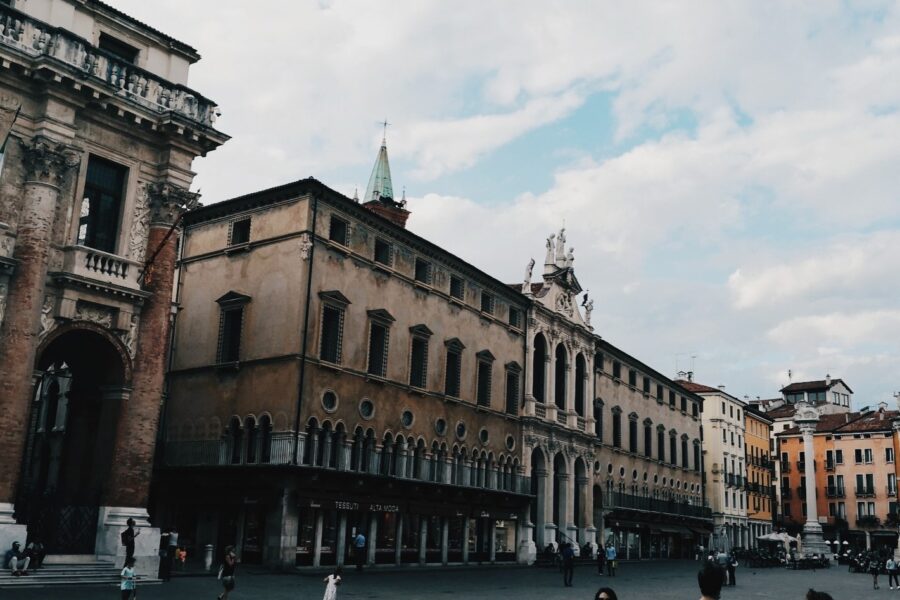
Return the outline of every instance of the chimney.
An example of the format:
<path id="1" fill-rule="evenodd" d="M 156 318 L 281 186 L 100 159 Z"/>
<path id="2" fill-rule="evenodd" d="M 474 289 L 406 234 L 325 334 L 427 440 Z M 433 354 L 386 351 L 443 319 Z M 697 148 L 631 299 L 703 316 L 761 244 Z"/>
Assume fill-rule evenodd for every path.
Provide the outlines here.
<path id="1" fill-rule="evenodd" d="M 826 386 L 830 386 L 832 381 L 831 378 L 830 374 L 826 374 L 825 383 Z"/>
<path id="2" fill-rule="evenodd" d="M 689 382 L 693 382 L 693 375 L 694 375 L 693 371 L 688 371 L 687 373 L 687 377 Z"/>
<path id="3" fill-rule="evenodd" d="M 887 409 L 888 405 L 886 402 L 882 401 L 878 405 L 879 412 L 881 413 L 881 417 L 883 420 L 884 416 L 884 413 Z"/>
<path id="4" fill-rule="evenodd" d="M 724 391 L 726 387 L 726 386 L 721 384 L 717 386 L 720 390 Z"/>
<path id="5" fill-rule="evenodd" d="M 400 227 L 405 228 L 410 212 L 404 209 L 400 204 L 386 201 L 371 201 L 363 204 L 363 206 L 378 215 L 387 219 Z"/>

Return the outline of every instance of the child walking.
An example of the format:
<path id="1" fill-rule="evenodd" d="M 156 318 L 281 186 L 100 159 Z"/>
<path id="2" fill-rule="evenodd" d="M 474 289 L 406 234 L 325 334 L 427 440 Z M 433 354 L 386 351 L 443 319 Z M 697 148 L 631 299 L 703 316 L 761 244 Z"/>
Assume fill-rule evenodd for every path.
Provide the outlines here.
<path id="1" fill-rule="evenodd" d="M 336 600 L 337 596 L 337 588 L 341 583 L 342 580 L 341 575 L 342 571 L 341 567 L 336 567 L 333 573 L 327 576 L 324 580 L 326 584 L 325 594 L 324 595 L 323 600 Z"/>

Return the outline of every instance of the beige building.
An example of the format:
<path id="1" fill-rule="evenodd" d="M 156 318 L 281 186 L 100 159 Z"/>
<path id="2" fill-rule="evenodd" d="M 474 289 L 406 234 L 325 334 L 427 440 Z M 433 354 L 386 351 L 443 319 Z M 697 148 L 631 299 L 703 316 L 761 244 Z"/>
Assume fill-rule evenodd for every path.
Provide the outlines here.
<path id="1" fill-rule="evenodd" d="M 348 199 L 311 178 L 219 203 L 191 212 L 185 220 L 164 457 L 158 494 L 160 509 L 194 549 L 236 543 L 243 562 L 285 566 L 342 564 L 351 558 L 351 537 L 361 531 L 367 539 L 365 562 L 372 564 L 451 564 L 515 561 L 521 536 L 520 517 L 527 513 L 529 485 L 523 474 L 520 420 L 527 298 L 405 228 L 407 210 L 393 198 L 386 148 L 382 146 L 363 205 Z"/>
<path id="2" fill-rule="evenodd" d="M 704 401 L 703 423 L 704 427 L 704 445 L 707 492 L 715 524 L 715 535 L 712 541 L 714 547 L 728 552 L 734 547 L 749 548 L 751 544 L 747 512 L 747 472 L 745 460 L 745 415 L 746 403 L 725 392 L 723 388 L 715 388 L 690 381 L 690 375 L 689 380 L 679 382 L 686 388 L 700 395 Z"/>
<path id="3" fill-rule="evenodd" d="M 41 540 L 51 555 L 78 555 L 77 563 L 97 559 L 121 564 L 125 554 L 118 535 L 132 517 L 143 531 L 136 544 L 139 573 L 156 573 L 160 524 L 148 513 L 150 484 L 165 373 L 177 235 L 171 235 L 182 212 L 198 202 L 190 191 L 193 158 L 215 149 L 229 138 L 214 128 L 217 106 L 187 86 L 189 67 L 200 58 L 196 50 L 96 0 L 8 0 L 0 4 L 0 280 L 0 508 L 0 548 L 7 549 L 12 541 Z"/>

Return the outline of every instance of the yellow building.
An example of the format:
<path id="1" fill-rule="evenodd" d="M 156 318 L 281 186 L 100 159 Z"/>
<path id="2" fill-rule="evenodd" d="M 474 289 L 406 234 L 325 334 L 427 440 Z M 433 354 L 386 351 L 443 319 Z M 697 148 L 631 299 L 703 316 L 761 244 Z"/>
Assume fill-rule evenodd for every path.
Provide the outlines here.
<path id="1" fill-rule="evenodd" d="M 772 488 L 773 466 L 770 451 L 770 440 L 773 420 L 751 407 L 744 410 L 745 420 L 745 444 L 747 475 L 747 514 L 750 533 L 750 547 L 756 547 L 758 537 L 772 532 L 773 512 L 773 499 Z"/>

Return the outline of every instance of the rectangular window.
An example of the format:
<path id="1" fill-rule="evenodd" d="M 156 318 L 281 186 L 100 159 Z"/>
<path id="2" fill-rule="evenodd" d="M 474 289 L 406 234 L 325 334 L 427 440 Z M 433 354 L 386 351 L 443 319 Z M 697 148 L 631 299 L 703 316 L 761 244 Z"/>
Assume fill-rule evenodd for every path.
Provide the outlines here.
<path id="1" fill-rule="evenodd" d="M 510 306 L 509 309 L 509 325 L 515 328 L 520 329 L 522 328 L 522 312 L 518 309 L 514 307 Z"/>
<path id="2" fill-rule="evenodd" d="M 872 449 L 868 448 L 864 450 L 864 459 L 866 464 L 870 464 L 873 463 L 873 453 Z"/>
<path id="3" fill-rule="evenodd" d="M 628 380 L 628 384 L 633 387 L 636 387 L 637 379 L 637 374 L 635 370 L 631 369 L 632 370 L 629 370 Z"/>
<path id="4" fill-rule="evenodd" d="M 349 225 L 346 221 L 335 216 L 330 217 L 329 230 L 329 240 L 345 246 L 348 246 L 348 237 Z"/>
<path id="5" fill-rule="evenodd" d="M 682 439 L 681 448 L 681 466 L 685 469 L 689 469 L 689 462 L 688 443 L 686 439 Z"/>
<path id="6" fill-rule="evenodd" d="M 240 355 L 241 336 L 243 316 L 243 307 L 239 307 L 220 310 L 220 326 L 218 356 L 217 363 L 229 363 L 239 361 Z"/>
<path id="7" fill-rule="evenodd" d="M 643 392 L 649 394 L 651 389 L 651 385 L 650 378 L 645 376 L 644 378 L 643 376 Z"/>
<path id="8" fill-rule="evenodd" d="M 724 428 L 722 431 L 722 441 L 723 443 L 727 443 L 727 432 Z"/>
<path id="9" fill-rule="evenodd" d="M 464 289 L 465 291 L 464 281 L 460 278 L 456 276 L 450 275 L 450 296 L 457 299 L 462 300 L 464 299 Z"/>
<path id="10" fill-rule="evenodd" d="M 415 280 L 422 283 L 431 284 L 432 280 L 432 264 L 428 261 L 417 257 L 415 260 Z"/>
<path id="11" fill-rule="evenodd" d="M 652 458 L 652 429 L 649 424 L 645 424 L 644 429 L 644 455 L 649 458 Z"/>
<path id="12" fill-rule="evenodd" d="M 121 207 L 124 201 L 124 191 L 127 168 L 95 156 L 90 156 L 88 163 L 79 223 L 78 244 L 106 252 L 115 253 L 118 236 Z"/>
<path id="13" fill-rule="evenodd" d="M 676 396 L 675 392 L 670 390 L 669 393 L 669 406 L 674 408 L 675 406 L 676 400 Z"/>
<path id="14" fill-rule="evenodd" d="M 461 360 L 461 353 L 452 349 L 448 349 L 446 359 L 445 395 L 449 396 L 459 398 L 460 394 Z"/>
<path id="15" fill-rule="evenodd" d="M 477 405 L 489 407 L 491 405 L 492 375 L 492 364 L 485 361 L 479 361 L 478 365 L 477 398 Z"/>
<path id="16" fill-rule="evenodd" d="M 858 464 L 862 464 L 863 460 L 863 458 L 862 449 L 855 449 L 854 451 L 854 455 L 855 463 Z"/>
<path id="17" fill-rule="evenodd" d="M 629 419 L 629 451 L 633 453 L 637 453 L 638 445 L 638 427 L 636 419 Z"/>
<path id="18" fill-rule="evenodd" d="M 680 396 L 680 410 L 683 412 L 687 412 L 687 400 L 684 396 Z"/>
<path id="19" fill-rule="evenodd" d="M 864 517 L 866 513 L 865 502 L 857 502 L 857 518 Z"/>
<path id="20" fill-rule="evenodd" d="M 663 386 L 658 384 L 656 390 L 656 398 L 661 401 L 664 399 L 664 390 Z"/>
<path id="21" fill-rule="evenodd" d="M 846 506 L 844 502 L 838 502 L 838 516 L 842 518 L 846 518 Z"/>
<path id="22" fill-rule="evenodd" d="M 830 503 L 828 504 L 829 510 L 829 516 L 832 517 L 836 516 L 836 504 L 834 503 Z"/>
<path id="23" fill-rule="evenodd" d="M 692 416 L 696 417 L 699 416 L 699 407 L 698 403 L 694 402 L 692 404 Z"/>
<path id="24" fill-rule="evenodd" d="M 621 448 L 622 443 L 621 436 L 622 438 L 621 425 L 621 415 L 618 413 L 613 413 L 613 446 L 617 448 Z"/>
<path id="25" fill-rule="evenodd" d="M 594 355 L 594 367 L 595 371 L 602 372 L 604 369 L 604 355 L 599 352 Z"/>
<path id="26" fill-rule="evenodd" d="M 101 33 L 99 37 L 98 47 L 102 50 L 114 55 L 116 58 L 132 64 L 136 63 L 139 53 L 138 49 L 120 40 L 105 33 Z"/>
<path id="27" fill-rule="evenodd" d="M 322 329 L 320 347 L 320 359 L 329 362 L 337 364 L 341 362 L 342 336 L 344 313 L 343 309 L 326 304 L 323 308 Z"/>
<path id="28" fill-rule="evenodd" d="M 251 223 L 251 219 L 250 217 L 232 221 L 229 242 L 230 246 L 245 244 L 250 241 Z"/>
<path id="29" fill-rule="evenodd" d="M 701 468 L 701 449 L 699 444 L 694 444 L 694 468 L 695 472 L 700 472 Z"/>
<path id="30" fill-rule="evenodd" d="M 616 379 L 621 379 L 621 363 L 617 361 L 613 361 L 613 377 Z"/>
<path id="31" fill-rule="evenodd" d="M 386 326 L 375 322 L 370 322 L 370 328 L 367 372 L 378 377 L 386 377 L 389 337 L 389 331 Z"/>
<path id="32" fill-rule="evenodd" d="M 896 495 L 897 490 L 896 481 L 896 475 L 893 473 L 889 473 L 887 477 L 888 485 L 888 491 L 889 495 Z"/>
<path id="33" fill-rule="evenodd" d="M 387 266 L 391 266 L 392 262 L 393 248 L 391 243 L 380 238 L 376 238 L 374 246 L 374 261 Z"/>
<path id="34" fill-rule="evenodd" d="M 670 438 L 670 447 L 669 449 L 670 453 L 669 462 L 674 465 L 677 465 L 678 462 L 677 457 L 677 442 L 676 438 L 673 434 Z"/>
<path id="35" fill-rule="evenodd" d="M 843 452 L 841 449 L 837 449 L 836 451 L 835 449 L 835 463 L 838 464 L 842 464 L 844 463 L 843 456 Z"/>
<path id="36" fill-rule="evenodd" d="M 518 410 L 520 394 L 520 373 L 511 369 L 507 369 L 506 374 L 506 412 L 509 414 L 517 414 Z"/>
<path id="37" fill-rule="evenodd" d="M 886 447 L 888 448 L 885 448 L 885 461 L 888 463 L 893 463 L 894 461 L 894 449 L 890 447 Z"/>
<path id="38" fill-rule="evenodd" d="M 663 429 L 659 429 L 657 433 L 657 442 L 658 460 L 661 462 L 665 462 L 665 434 Z"/>
<path id="39" fill-rule="evenodd" d="M 785 502 L 783 506 L 783 512 L 784 516 L 789 517 L 791 516 L 791 506 L 789 502 Z"/>
<path id="40" fill-rule="evenodd" d="M 413 337 L 411 344 L 410 383 L 411 386 L 422 389 L 427 388 L 427 371 L 428 349 L 428 340 L 418 337 Z"/>
<path id="41" fill-rule="evenodd" d="M 495 300 L 493 295 L 489 293 L 482 291 L 481 296 L 481 311 L 487 314 L 493 314 L 494 310 Z"/>

